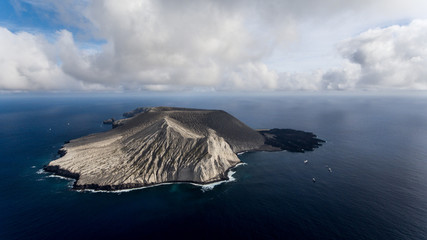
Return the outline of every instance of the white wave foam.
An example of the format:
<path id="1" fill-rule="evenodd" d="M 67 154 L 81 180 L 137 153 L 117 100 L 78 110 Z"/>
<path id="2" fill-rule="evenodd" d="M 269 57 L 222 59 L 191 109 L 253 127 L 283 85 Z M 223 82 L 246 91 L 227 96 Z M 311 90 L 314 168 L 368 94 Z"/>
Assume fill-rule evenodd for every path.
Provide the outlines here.
<path id="1" fill-rule="evenodd" d="M 231 171 L 239 166 L 243 166 L 248 164 L 246 163 L 239 163 L 228 171 L 228 180 L 225 180 L 212 183 L 208 184 L 202 184 L 183 182 L 173 182 L 161 183 L 152 185 L 129 189 L 113 190 L 112 191 L 102 190 L 86 189 L 76 190 L 77 192 L 81 192 L 102 193 L 112 193 L 119 194 L 148 188 L 160 186 L 164 185 L 179 184 L 190 184 L 195 186 L 199 186 L 203 192 L 205 192 L 213 189 L 214 187 L 223 183 L 232 182 L 236 180 L 237 179 L 232 176 L 237 172 L 233 171 Z M 48 176 L 51 177 L 57 177 L 69 180 L 71 180 L 75 181 L 74 179 L 66 178 L 61 176 L 53 175 Z"/>
<path id="2" fill-rule="evenodd" d="M 46 172 L 42 169 L 40 169 L 35 173 L 40 174 L 46 174 Z"/>
<path id="3" fill-rule="evenodd" d="M 52 175 L 48 175 L 47 177 L 52 178 L 57 178 L 65 180 L 73 180 L 73 181 L 76 179 L 61 176 L 53 174 Z"/>
<path id="4" fill-rule="evenodd" d="M 213 189 L 214 189 L 214 187 L 219 185 L 223 183 L 233 182 L 237 179 L 232 176 L 237 172 L 232 170 L 239 166 L 243 166 L 248 164 L 244 163 L 240 163 L 238 164 L 229 170 L 227 176 L 228 176 L 228 180 L 225 180 L 212 183 L 208 184 L 198 184 L 192 183 L 192 185 L 200 186 L 203 193 L 204 192 L 209 191 Z"/>
<path id="5" fill-rule="evenodd" d="M 229 171 L 228 178 L 229 176 L 229 180 L 225 180 L 211 183 L 207 184 L 201 184 L 191 183 L 192 185 L 201 187 L 201 191 L 204 192 L 209 191 L 213 189 L 214 189 L 214 187 L 226 182 L 229 182 L 231 180 L 230 176 L 235 172 Z M 234 177 L 233 180 L 235 180 Z M 231 172 L 231 175 L 230 174 Z"/>
<path id="6" fill-rule="evenodd" d="M 214 187 L 219 185 L 223 183 L 232 182 L 236 180 L 233 176 L 235 173 L 235 171 L 231 171 L 231 169 L 228 173 L 228 180 L 220 181 L 209 184 L 205 184 L 203 185 L 199 184 L 198 186 L 201 186 L 201 191 L 204 192 L 209 191 L 214 189 Z"/>
<path id="7" fill-rule="evenodd" d="M 155 187 L 163 185 L 178 184 L 182 184 L 184 183 L 176 182 L 171 182 L 167 183 L 161 183 L 153 185 L 140 187 L 136 188 L 129 189 L 113 190 L 109 191 L 105 190 L 101 190 L 87 189 L 75 190 L 78 192 L 83 192 L 100 193 L 114 193 L 118 194 L 126 192 L 134 191 L 148 188 Z"/>
<path id="8" fill-rule="evenodd" d="M 37 167 L 33 165 L 32 167 L 31 165 L 31 168 L 35 168 Z"/>

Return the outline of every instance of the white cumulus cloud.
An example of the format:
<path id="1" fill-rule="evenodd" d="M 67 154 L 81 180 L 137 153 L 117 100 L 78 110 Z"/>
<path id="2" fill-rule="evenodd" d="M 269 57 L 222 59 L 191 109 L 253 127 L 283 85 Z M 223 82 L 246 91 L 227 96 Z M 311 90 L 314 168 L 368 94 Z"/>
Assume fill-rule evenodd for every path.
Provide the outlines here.
<path id="1" fill-rule="evenodd" d="M 377 28 L 366 31 L 355 37 L 340 44 L 339 51 L 343 58 L 347 60 L 346 66 L 341 69 L 328 71 L 323 77 L 324 83 L 324 87 L 329 88 L 344 89 L 348 88 L 365 89 L 373 88 L 404 89 L 427 89 L 427 20 L 416 20 L 405 26 L 400 26 L 396 25 L 384 28 Z"/>
<path id="2" fill-rule="evenodd" d="M 14 33 L 0 26 L 0 89 L 7 90 L 38 90 L 61 89 L 69 86 L 69 78 L 62 71 L 57 62 L 54 51 L 50 47 L 50 45 L 43 36 L 35 35 L 26 32 Z"/>
<path id="3" fill-rule="evenodd" d="M 62 21 L 64 26 L 70 26 L 80 30 L 76 32 L 65 29 L 54 30 L 52 35 L 45 37 L 42 33 L 14 32 L 0 26 L 0 90 L 152 90 L 156 91 L 193 89 L 266 91 L 284 90 L 407 89 L 427 89 L 426 79 L 427 35 L 427 20 L 415 20 L 407 24 L 395 24 L 388 27 L 370 28 L 366 26 L 407 18 L 426 17 L 420 9 L 427 4 L 419 0 L 411 0 L 404 6 L 397 0 L 364 1 L 308 0 L 299 1 L 283 0 L 261 1 L 257 0 L 241 1 L 180 1 L 86 0 L 57 2 L 53 0 L 15 0 L 29 4 L 43 11 L 56 12 L 54 21 Z M 334 56 L 334 44 L 338 47 Z M 334 63 L 325 64 L 326 60 Z"/>

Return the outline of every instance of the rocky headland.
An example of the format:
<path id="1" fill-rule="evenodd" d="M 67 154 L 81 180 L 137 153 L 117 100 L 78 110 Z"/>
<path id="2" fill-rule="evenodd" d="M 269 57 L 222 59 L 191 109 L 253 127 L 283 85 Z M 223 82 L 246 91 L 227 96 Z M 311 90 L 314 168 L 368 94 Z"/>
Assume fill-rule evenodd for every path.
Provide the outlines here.
<path id="1" fill-rule="evenodd" d="M 115 190 L 134 188 L 169 182 L 188 182 L 204 184 L 227 179 L 227 172 L 241 162 L 235 153 L 250 151 L 275 151 L 284 150 L 296 152 L 310 151 L 322 144 L 323 140 L 318 139 L 315 134 L 288 129 L 254 130 L 224 111 L 165 107 L 155 107 L 151 108 L 139 108 L 123 115 L 129 118 L 112 121 L 113 129 L 109 131 L 90 135 L 69 141 L 59 150 L 60 158 L 50 162 L 44 169 L 59 175 L 76 179 L 73 189 Z"/>

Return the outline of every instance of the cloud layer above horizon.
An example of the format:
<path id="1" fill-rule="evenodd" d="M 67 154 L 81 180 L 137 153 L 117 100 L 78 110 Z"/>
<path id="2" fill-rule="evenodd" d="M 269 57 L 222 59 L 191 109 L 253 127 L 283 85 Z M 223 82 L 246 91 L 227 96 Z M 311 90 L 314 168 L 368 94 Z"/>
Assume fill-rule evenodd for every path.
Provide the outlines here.
<path id="1" fill-rule="evenodd" d="M 330 90 L 391 90 L 402 89 L 427 90 L 427 15 L 421 10 L 427 8 L 427 4 L 420 0 L 407 1 L 404 6 L 400 1 L 341 1 L 331 0 L 319 2 L 314 0 L 294 1 L 165 1 L 95 1 L 63 1 L 13 0 L 16 15 L 25 15 L 28 10 L 24 6 L 32 6 L 41 18 L 44 12 L 51 13 L 46 21 L 61 22 L 61 28 L 43 28 L 20 26 L 11 29 L 10 25 L 0 21 L 0 91 L 44 91 L 55 90 L 130 91 L 147 90 L 160 91 L 164 90 L 231 91 Z"/>

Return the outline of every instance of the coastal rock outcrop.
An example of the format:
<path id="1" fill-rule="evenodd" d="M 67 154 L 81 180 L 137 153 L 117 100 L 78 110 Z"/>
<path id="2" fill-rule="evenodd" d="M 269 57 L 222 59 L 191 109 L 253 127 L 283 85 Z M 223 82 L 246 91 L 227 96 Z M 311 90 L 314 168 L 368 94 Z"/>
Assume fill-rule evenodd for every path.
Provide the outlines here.
<path id="1" fill-rule="evenodd" d="M 140 187 L 169 182 L 181 182 L 208 183 L 227 179 L 227 171 L 241 162 L 235 153 L 246 151 L 266 150 L 271 151 L 285 149 L 279 143 L 274 132 L 259 132 L 252 129 L 231 115 L 221 110 L 208 110 L 164 107 L 138 108 L 135 114 L 129 114 L 130 118 L 114 121 L 112 130 L 106 132 L 98 133 L 72 140 L 59 150 L 60 158 L 50 162 L 44 169 L 60 175 L 76 179 L 73 188 L 78 189 L 91 189 L 114 190 Z"/>
<path id="2" fill-rule="evenodd" d="M 279 148 L 280 150 L 284 150 L 292 152 L 299 152 L 312 151 L 316 148 L 320 147 L 325 141 L 318 138 L 315 134 L 298 130 L 288 129 L 279 129 L 276 128 L 268 130 L 258 130 L 265 138 L 265 146 L 270 146 L 274 148 Z"/>
<path id="3" fill-rule="evenodd" d="M 130 118 L 140 113 L 142 113 L 150 110 L 152 108 L 146 107 L 139 107 L 131 111 L 123 113 L 123 117 L 128 118 Z"/>
<path id="4" fill-rule="evenodd" d="M 110 118 L 105 120 L 104 119 L 103 124 L 110 125 L 108 124 L 112 124 L 116 121 L 115 120 L 114 118 Z"/>

